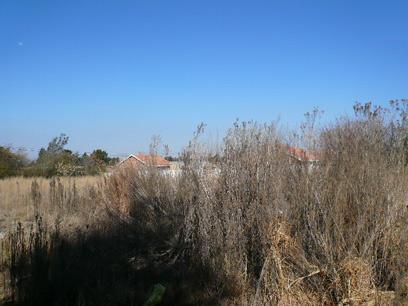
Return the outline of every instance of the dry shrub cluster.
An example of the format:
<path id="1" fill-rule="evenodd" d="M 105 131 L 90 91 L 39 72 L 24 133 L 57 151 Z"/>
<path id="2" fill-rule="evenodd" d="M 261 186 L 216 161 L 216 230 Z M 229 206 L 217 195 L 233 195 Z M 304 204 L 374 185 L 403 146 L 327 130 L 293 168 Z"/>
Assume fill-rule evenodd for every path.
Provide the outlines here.
<path id="1" fill-rule="evenodd" d="M 313 149 L 319 152 L 320 163 L 313 165 L 297 163 L 288 157 L 284 141 L 273 126 L 260 126 L 250 123 L 234 126 L 225 138 L 224 149 L 219 165 L 220 173 L 216 180 L 194 170 L 200 168 L 195 165 L 189 170 L 196 175 L 196 197 L 191 205 L 187 223 L 188 236 L 196 250 L 197 258 L 202 260 L 224 279 L 232 279 L 236 291 L 244 295 L 240 302 L 246 304 L 289 304 L 295 304 L 294 297 L 299 296 L 297 303 L 302 304 L 309 300 L 310 304 L 323 303 L 361 303 L 373 298 L 376 290 L 394 290 L 395 284 L 407 274 L 407 212 L 407 124 L 387 118 L 387 113 L 365 107 L 356 119 L 344 118 L 321 130 Z"/>
<path id="2" fill-rule="evenodd" d="M 109 298 L 105 302 L 113 305 L 140 304 L 146 300 L 153 285 L 161 282 L 167 289 L 163 305 L 315 305 L 319 304 L 354 305 L 379 302 L 387 291 L 395 291 L 395 302 L 403 303 L 407 299 L 408 255 L 408 136 L 406 120 L 391 116 L 400 110 L 398 104 L 392 113 L 366 105 L 356 105 L 357 118 L 341 118 L 333 124 L 314 132 L 312 142 L 310 128 L 302 141 L 318 155 L 319 161 L 312 164 L 295 158 L 288 153 L 288 139 L 273 125 L 261 125 L 253 122 L 235 123 L 226 136 L 220 152 L 209 152 L 199 139 L 200 129 L 184 152 L 184 167 L 179 177 L 165 175 L 153 167 L 139 171 L 127 169 L 119 172 L 108 179 L 103 194 L 97 201 L 107 208 L 109 224 L 85 236 L 80 244 L 69 242 L 70 258 L 78 251 L 85 255 L 75 262 L 77 274 L 71 275 L 70 293 L 59 294 L 58 304 L 64 304 L 62 297 L 70 296 L 77 305 L 93 305 L 101 298 L 77 289 L 87 283 L 80 274 L 81 268 L 88 272 L 92 261 L 96 269 L 87 288 L 99 287 L 96 293 L 104 292 L 115 279 L 127 290 L 121 295 L 109 291 Z M 64 252 L 56 252 L 54 248 L 46 247 L 46 253 L 37 252 L 41 258 L 64 258 Z M 54 287 L 46 287 L 46 297 L 59 291 Z M 25 288 L 23 300 L 30 300 L 32 291 Z M 42 302 L 49 305 L 56 304 L 56 298 Z"/>

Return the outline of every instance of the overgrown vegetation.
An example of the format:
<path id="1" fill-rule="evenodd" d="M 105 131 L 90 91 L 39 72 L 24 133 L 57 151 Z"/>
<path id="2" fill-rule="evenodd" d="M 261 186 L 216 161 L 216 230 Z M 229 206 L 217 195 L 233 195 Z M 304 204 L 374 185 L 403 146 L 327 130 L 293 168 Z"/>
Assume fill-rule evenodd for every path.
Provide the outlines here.
<path id="1" fill-rule="evenodd" d="M 88 218 L 74 230 L 61 230 L 61 212 L 54 226 L 44 226 L 40 217 L 28 234 L 21 226 L 10 235 L 5 256 L 10 277 L 10 302 L 23 305 L 141 305 L 148 299 L 155 284 L 161 283 L 167 290 L 161 305 L 361 305 L 370 301 L 380 305 L 406 302 L 408 294 L 408 162 L 408 101 L 392 101 L 390 109 L 375 108 L 371 104 L 355 105 L 356 117 L 339 119 L 334 123 L 316 131 L 316 112 L 310 116 L 296 142 L 302 144 L 318 156 L 318 162 L 296 159 L 288 153 L 288 140 L 274 124 L 263 125 L 252 122 L 236 122 L 226 135 L 220 152 L 209 152 L 204 144 L 200 142 L 201 126 L 183 153 L 184 167 L 180 176 L 166 176 L 153 167 L 147 171 L 125 169 L 106 179 L 98 188 L 83 195 L 101 208 L 98 219 Z M 30 201 L 42 205 L 43 198 L 33 182 Z M 86 207 L 86 201 L 69 209 L 64 213 Z M 57 196 L 52 205 L 63 203 Z"/>

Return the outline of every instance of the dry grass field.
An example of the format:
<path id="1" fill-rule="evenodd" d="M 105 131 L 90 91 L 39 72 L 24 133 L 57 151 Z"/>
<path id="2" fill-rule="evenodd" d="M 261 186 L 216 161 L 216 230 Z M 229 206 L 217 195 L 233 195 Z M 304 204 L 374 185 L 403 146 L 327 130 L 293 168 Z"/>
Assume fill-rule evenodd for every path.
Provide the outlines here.
<path id="1" fill-rule="evenodd" d="M 55 228 L 58 224 L 59 230 L 67 233 L 71 233 L 76 230 L 88 226 L 97 222 L 103 215 L 104 208 L 98 204 L 97 198 L 100 193 L 105 180 L 102 176 L 91 176 L 87 177 L 62 177 L 49 179 L 45 178 L 31 178 L 15 177 L 0 180 L 0 302 L 9 288 L 9 275 L 5 266 L 9 259 L 11 254 L 6 249 L 10 233 L 15 231 L 19 228 L 29 234 L 36 225 L 36 217 L 40 217 L 43 224 L 49 228 Z"/>
<path id="2" fill-rule="evenodd" d="M 54 219 L 59 213 L 61 217 L 74 216 L 80 213 L 90 214 L 97 207 L 94 201 L 90 197 L 90 192 L 100 190 L 104 182 L 104 178 L 99 176 L 91 176 L 87 177 L 62 177 L 53 179 L 41 178 L 30 178 L 16 177 L 0 180 L 0 232 L 4 232 L 16 226 L 18 222 L 29 224 L 34 222 L 36 215 L 41 215 L 49 221 Z"/>

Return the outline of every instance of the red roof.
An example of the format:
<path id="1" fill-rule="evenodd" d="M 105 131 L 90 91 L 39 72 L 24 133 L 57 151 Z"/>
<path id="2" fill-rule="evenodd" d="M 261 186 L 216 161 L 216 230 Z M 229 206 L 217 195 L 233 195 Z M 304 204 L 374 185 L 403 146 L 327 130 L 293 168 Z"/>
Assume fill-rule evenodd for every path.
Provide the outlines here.
<path id="1" fill-rule="evenodd" d="M 149 165 L 153 165 L 157 167 L 170 167 L 170 162 L 158 155 L 145 154 L 141 153 L 139 154 L 133 155 L 134 157 L 138 159 L 145 164 Z"/>
<path id="2" fill-rule="evenodd" d="M 319 159 L 318 153 L 316 152 L 304 150 L 304 149 L 296 147 L 288 147 L 288 151 L 291 156 L 299 160 L 300 161 L 305 161 L 309 162 L 318 161 Z"/>

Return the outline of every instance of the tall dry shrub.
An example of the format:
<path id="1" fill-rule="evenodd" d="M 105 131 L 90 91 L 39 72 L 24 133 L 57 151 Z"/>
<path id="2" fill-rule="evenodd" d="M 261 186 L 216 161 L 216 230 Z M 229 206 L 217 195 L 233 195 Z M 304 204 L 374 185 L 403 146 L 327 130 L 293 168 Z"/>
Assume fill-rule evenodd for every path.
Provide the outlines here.
<path id="1" fill-rule="evenodd" d="M 134 254 L 140 261 L 144 262 L 148 261 L 157 263 L 162 262 L 168 263 L 173 261 L 183 252 L 181 239 L 182 240 L 185 203 L 183 192 L 184 188 L 180 188 L 180 179 L 176 177 L 165 175 L 153 166 L 141 169 L 134 169 L 128 168 L 122 169 L 108 180 L 105 192 L 106 196 L 106 206 L 117 222 L 121 222 L 127 227 L 132 229 L 134 233 L 133 241 L 139 248 L 139 254 Z M 140 254 L 144 251 L 149 252 L 149 257 L 144 254 Z"/>
<path id="2" fill-rule="evenodd" d="M 193 179 L 189 180 L 194 183 L 194 195 L 190 197 L 189 209 L 186 221 L 187 236 L 194 249 L 196 258 L 214 271 L 219 278 L 220 287 L 226 295 L 247 295 L 240 301 L 250 301 L 265 274 L 271 256 L 276 259 L 274 240 L 286 214 L 287 204 L 283 194 L 285 171 L 289 164 L 285 147 L 274 125 L 259 125 L 253 122 L 236 122 L 224 140 L 224 150 L 217 165 L 209 164 L 197 147 L 197 143 L 192 143 L 185 153 L 187 175 Z M 276 284 L 276 291 L 281 284 Z M 273 292 L 276 296 L 279 292 Z"/>
<path id="3" fill-rule="evenodd" d="M 388 122 L 379 108 L 373 111 L 367 105 L 357 110 L 359 116 L 355 119 L 343 119 L 323 130 L 320 139 L 321 162 L 311 171 L 293 173 L 291 179 L 295 184 L 289 184 L 287 193 L 290 205 L 290 216 L 292 232 L 301 245 L 309 261 L 318 266 L 325 272 L 325 277 L 318 284 L 323 291 L 329 292 L 335 303 L 350 297 L 351 291 L 352 276 L 347 277 L 342 272 L 353 261 L 358 268 L 365 267 L 362 277 L 366 279 L 364 286 L 354 290 L 366 292 L 365 296 L 377 286 L 391 290 L 401 271 L 408 267 L 402 263 L 408 253 L 405 245 L 401 251 L 396 249 L 399 240 L 395 234 L 399 230 L 398 238 L 406 235 L 407 212 L 406 207 L 407 180 L 406 171 L 402 162 L 401 137 L 406 131 L 395 127 L 394 122 Z"/>
<path id="4" fill-rule="evenodd" d="M 277 134 L 274 126 L 264 126 L 253 123 L 236 123 L 224 140 L 224 149 L 217 165 L 209 165 L 200 146 L 194 141 L 186 151 L 186 172 L 193 191 L 189 198 L 188 212 L 186 222 L 186 237 L 194 249 L 196 258 L 214 271 L 219 278 L 218 286 L 227 295 L 241 296 L 240 303 L 286 303 L 291 297 L 298 296 L 297 302 L 308 300 L 312 303 L 338 303 L 347 301 L 362 302 L 372 298 L 375 289 L 393 290 L 398 279 L 406 275 L 408 251 L 406 241 L 408 217 L 406 207 L 407 197 L 406 147 L 404 141 L 407 131 L 405 126 L 390 118 L 386 112 L 378 108 L 374 109 L 369 105 L 356 105 L 356 117 L 340 119 L 333 125 L 328 126 L 314 135 L 314 147 L 318 152 L 319 162 L 314 163 L 290 158 L 283 138 Z"/>

